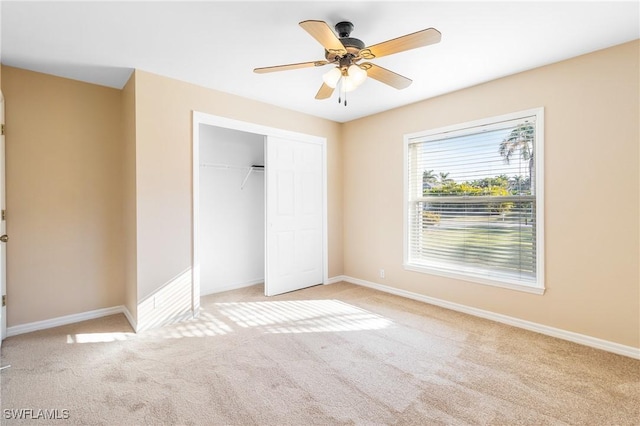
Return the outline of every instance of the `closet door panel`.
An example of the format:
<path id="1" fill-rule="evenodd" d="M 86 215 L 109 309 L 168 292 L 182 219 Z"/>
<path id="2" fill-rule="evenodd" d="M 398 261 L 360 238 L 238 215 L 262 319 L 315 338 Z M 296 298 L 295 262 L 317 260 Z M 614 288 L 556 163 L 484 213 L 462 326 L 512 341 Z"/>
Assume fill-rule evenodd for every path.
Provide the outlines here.
<path id="1" fill-rule="evenodd" d="M 266 154 L 266 260 L 265 293 L 269 296 L 280 294 L 323 283 L 323 146 L 319 143 L 297 141 L 268 136 L 267 141 Z"/>

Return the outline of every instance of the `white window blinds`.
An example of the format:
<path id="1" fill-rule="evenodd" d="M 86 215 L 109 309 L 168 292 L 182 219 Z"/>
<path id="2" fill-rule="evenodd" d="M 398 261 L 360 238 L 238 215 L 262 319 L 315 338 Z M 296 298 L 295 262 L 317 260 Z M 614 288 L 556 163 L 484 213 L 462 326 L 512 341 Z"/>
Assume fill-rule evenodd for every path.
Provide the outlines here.
<path id="1" fill-rule="evenodd" d="M 540 258 L 538 239 L 538 207 L 536 181 L 538 158 L 536 114 L 513 119 L 496 121 L 487 120 L 479 125 L 433 133 L 408 139 L 407 154 L 407 233 L 406 264 L 438 271 L 460 274 L 481 280 L 497 281 L 533 287 L 542 287 L 538 274 Z"/>

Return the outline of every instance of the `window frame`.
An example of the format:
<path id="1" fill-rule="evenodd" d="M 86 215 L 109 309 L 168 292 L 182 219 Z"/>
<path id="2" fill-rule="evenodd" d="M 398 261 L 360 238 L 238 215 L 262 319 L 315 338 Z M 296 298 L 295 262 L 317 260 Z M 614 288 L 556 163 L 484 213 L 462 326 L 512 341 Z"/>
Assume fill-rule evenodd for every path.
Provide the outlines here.
<path id="1" fill-rule="evenodd" d="M 417 132 L 404 135 L 403 154 L 403 266 L 405 270 L 457 279 L 480 284 L 504 288 L 542 295 L 545 291 L 544 242 L 544 126 L 544 107 L 530 109 L 511 113 Z M 468 272 L 456 272 L 451 269 L 409 263 L 411 220 L 410 216 L 411 212 L 410 203 L 414 202 L 409 195 L 409 146 L 414 143 L 419 143 L 416 139 L 427 139 L 442 136 L 453 137 L 478 133 L 482 128 L 489 129 L 501 122 L 527 118 L 535 115 L 535 129 L 536 133 L 534 149 L 536 153 L 535 160 L 536 244 L 536 284 L 526 284 L 506 279 L 481 277 Z"/>

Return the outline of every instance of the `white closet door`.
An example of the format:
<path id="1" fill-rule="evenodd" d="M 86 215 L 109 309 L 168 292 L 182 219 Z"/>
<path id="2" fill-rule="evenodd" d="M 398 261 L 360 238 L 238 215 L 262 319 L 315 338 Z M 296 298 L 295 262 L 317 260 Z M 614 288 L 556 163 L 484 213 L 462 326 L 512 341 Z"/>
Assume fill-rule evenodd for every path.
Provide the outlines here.
<path id="1" fill-rule="evenodd" d="M 266 256 L 265 295 L 271 296 L 288 292 L 323 283 L 323 144 L 297 141 L 268 136 L 266 147 Z"/>

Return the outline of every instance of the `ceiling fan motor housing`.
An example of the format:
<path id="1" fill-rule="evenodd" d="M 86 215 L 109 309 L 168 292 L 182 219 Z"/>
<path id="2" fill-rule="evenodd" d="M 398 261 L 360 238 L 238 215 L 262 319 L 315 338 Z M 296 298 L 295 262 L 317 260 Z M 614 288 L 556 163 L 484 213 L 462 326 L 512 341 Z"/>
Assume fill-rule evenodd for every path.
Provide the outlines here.
<path id="1" fill-rule="evenodd" d="M 351 60 L 359 55 L 360 50 L 364 49 L 365 45 L 362 41 L 356 38 L 349 37 L 355 26 L 350 22 L 346 21 L 338 22 L 334 27 L 339 36 L 340 41 L 348 52 L 347 55 L 340 57 L 333 52 L 325 51 L 325 57 L 329 62 L 339 61 L 341 66 L 352 64 Z"/>
<path id="2" fill-rule="evenodd" d="M 350 48 L 360 50 L 364 48 L 365 47 L 364 42 L 356 38 L 346 37 L 344 38 L 340 38 L 340 40 L 347 50 L 349 51 Z"/>

